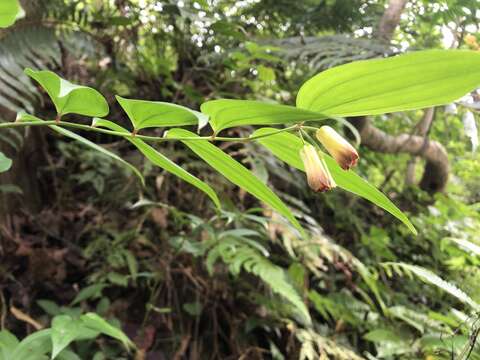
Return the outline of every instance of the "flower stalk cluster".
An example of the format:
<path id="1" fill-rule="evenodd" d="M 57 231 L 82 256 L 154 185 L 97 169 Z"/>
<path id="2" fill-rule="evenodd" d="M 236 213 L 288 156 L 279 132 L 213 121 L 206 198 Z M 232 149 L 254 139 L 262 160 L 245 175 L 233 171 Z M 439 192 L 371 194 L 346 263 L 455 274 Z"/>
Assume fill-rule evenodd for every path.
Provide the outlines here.
<path id="1" fill-rule="evenodd" d="M 314 146 L 306 143 L 300 151 L 300 156 L 303 162 L 309 187 L 316 192 L 322 192 L 330 190 L 337 186 L 325 162 L 323 154 Z M 340 166 L 343 170 L 348 170 L 357 164 L 359 156 L 355 148 L 345 139 L 332 128 L 328 126 L 323 126 L 316 131 L 317 139 Z"/>

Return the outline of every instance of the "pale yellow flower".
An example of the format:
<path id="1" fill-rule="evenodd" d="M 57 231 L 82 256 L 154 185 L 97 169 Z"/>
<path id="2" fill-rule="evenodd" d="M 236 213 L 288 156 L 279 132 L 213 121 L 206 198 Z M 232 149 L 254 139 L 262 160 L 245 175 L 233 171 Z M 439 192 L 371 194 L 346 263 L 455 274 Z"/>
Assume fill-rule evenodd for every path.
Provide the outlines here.
<path id="1" fill-rule="evenodd" d="M 359 156 L 355 148 L 346 140 L 332 128 L 329 126 L 322 126 L 316 133 L 316 137 L 329 153 L 344 170 L 347 170 L 356 165 L 358 161 Z"/>
<path id="2" fill-rule="evenodd" d="M 324 192 L 336 187 L 336 183 L 332 177 L 324 160 L 319 154 L 317 149 L 311 144 L 306 144 L 300 151 L 300 155 L 304 165 L 305 170 L 307 177 L 307 181 L 310 188 L 316 192 Z"/>

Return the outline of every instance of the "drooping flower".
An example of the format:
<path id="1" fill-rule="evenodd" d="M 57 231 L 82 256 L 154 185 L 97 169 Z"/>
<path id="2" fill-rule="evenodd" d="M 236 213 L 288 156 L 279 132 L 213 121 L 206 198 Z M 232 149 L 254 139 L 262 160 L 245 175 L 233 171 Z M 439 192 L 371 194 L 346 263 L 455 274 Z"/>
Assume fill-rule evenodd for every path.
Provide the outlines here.
<path id="1" fill-rule="evenodd" d="M 300 155 L 304 165 L 305 170 L 307 177 L 307 181 L 310 188 L 316 192 L 322 192 L 330 190 L 336 186 L 336 184 L 330 173 L 326 164 L 324 160 L 319 154 L 317 150 L 314 146 L 310 144 L 306 144 L 300 151 Z"/>
<path id="2" fill-rule="evenodd" d="M 467 45 L 472 49 L 476 50 L 480 50 L 480 46 L 475 36 L 471 34 L 469 34 L 465 36 L 464 40 Z"/>
<path id="3" fill-rule="evenodd" d="M 317 130 L 316 135 L 317 138 L 330 154 L 343 169 L 347 170 L 356 165 L 358 161 L 359 156 L 355 148 L 346 140 L 332 128 L 329 126 L 323 126 Z"/>

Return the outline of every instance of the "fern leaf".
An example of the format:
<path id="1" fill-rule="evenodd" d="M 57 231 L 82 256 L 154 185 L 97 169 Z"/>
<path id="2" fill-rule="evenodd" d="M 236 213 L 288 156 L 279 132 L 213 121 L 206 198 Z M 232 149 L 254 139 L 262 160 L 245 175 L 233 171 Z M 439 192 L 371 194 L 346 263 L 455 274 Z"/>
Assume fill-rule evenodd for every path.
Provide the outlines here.
<path id="1" fill-rule="evenodd" d="M 290 282 L 286 271 L 282 268 L 274 264 L 262 254 L 259 250 L 240 240 L 239 237 L 229 237 L 224 239 L 212 248 L 210 250 L 207 256 L 207 268 L 211 271 L 215 262 L 220 258 L 229 267 L 229 271 L 234 275 L 238 275 L 242 269 L 247 272 L 257 276 L 270 287 L 273 292 L 283 297 L 291 303 L 302 317 L 306 324 L 311 324 L 311 319 L 307 307 L 294 287 Z"/>
<path id="2" fill-rule="evenodd" d="M 453 296 L 463 303 L 471 307 L 475 311 L 480 311 L 480 305 L 477 303 L 468 295 L 463 291 L 451 283 L 447 282 L 431 271 L 425 268 L 415 265 L 400 263 L 396 263 L 389 262 L 380 264 L 387 269 L 395 271 L 398 275 L 405 276 L 410 276 L 414 275 L 426 283 L 433 285 L 445 292 Z"/>

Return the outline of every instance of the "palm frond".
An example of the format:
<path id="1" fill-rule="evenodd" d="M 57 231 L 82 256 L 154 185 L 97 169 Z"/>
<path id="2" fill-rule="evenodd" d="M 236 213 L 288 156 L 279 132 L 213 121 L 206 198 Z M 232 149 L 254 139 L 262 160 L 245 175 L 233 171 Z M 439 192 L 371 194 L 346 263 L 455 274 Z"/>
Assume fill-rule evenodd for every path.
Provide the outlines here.
<path id="1" fill-rule="evenodd" d="M 22 110 L 32 113 L 34 109 L 34 104 L 40 102 L 41 98 L 36 89 L 27 76 L 22 73 L 25 67 L 39 68 L 58 67 L 61 61 L 61 50 L 54 30 L 49 28 L 36 26 L 34 27 L 21 27 L 7 33 L 4 37 L 0 39 L 0 105 L 16 113 Z"/>
<path id="2" fill-rule="evenodd" d="M 274 41 L 273 44 L 279 48 L 278 54 L 287 60 L 305 65 L 313 72 L 318 72 L 328 68 L 357 60 L 361 60 L 384 56 L 392 53 L 391 49 L 383 44 L 371 39 L 363 39 L 342 35 L 331 35 L 319 37 L 292 37 Z"/>

